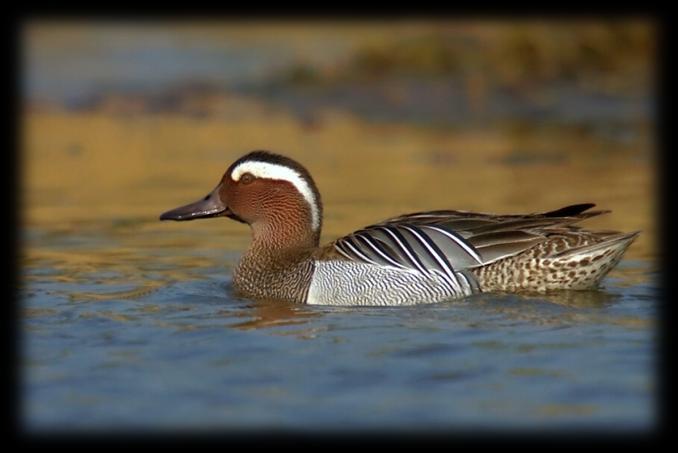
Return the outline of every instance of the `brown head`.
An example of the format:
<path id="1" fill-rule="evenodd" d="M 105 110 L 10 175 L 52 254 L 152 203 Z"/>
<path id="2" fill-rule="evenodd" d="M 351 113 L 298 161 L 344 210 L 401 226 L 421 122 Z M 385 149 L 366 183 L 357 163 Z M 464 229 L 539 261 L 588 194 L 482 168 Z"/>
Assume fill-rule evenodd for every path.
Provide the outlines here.
<path id="1" fill-rule="evenodd" d="M 225 216 L 250 225 L 255 242 L 262 241 L 269 247 L 306 246 L 317 246 L 319 240 L 322 220 L 322 206 L 319 192 L 309 173 L 302 165 L 287 157 L 265 151 L 253 151 L 234 162 L 227 170 L 216 188 L 202 200 L 165 212 L 160 216 L 160 220 L 175 220 L 180 221 Z"/>

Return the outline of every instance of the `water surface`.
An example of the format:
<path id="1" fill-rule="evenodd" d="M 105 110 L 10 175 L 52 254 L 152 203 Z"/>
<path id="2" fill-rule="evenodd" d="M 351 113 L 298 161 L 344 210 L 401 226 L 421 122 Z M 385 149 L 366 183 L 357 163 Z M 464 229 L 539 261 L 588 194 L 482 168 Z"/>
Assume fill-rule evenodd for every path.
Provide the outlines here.
<path id="1" fill-rule="evenodd" d="M 584 130 L 558 125 L 511 125 L 463 130 L 365 122 L 342 112 L 328 111 L 314 130 L 284 112 L 254 112 L 235 119 L 213 118 L 199 120 L 175 115 L 125 116 L 56 112 L 26 114 L 24 126 L 25 153 L 22 195 L 22 419 L 27 430 L 274 428 L 308 430 L 435 429 L 578 427 L 632 430 L 651 428 L 655 421 L 655 353 L 657 302 L 652 144 L 646 123 L 630 125 L 621 133 L 602 134 L 603 127 Z M 211 190 L 232 160 L 255 147 L 283 152 L 303 162 L 315 177 L 325 200 L 324 242 L 386 217 L 417 210 L 449 208 L 508 213 L 555 209 L 568 203 L 593 202 L 614 213 L 585 222 L 589 227 L 644 231 L 620 264 L 596 290 L 534 296 L 486 294 L 440 304 L 403 308 L 340 308 L 261 303 L 233 297 L 230 274 L 249 238 L 246 226 L 222 218 L 186 223 L 158 222 L 160 212 L 198 198 Z"/>

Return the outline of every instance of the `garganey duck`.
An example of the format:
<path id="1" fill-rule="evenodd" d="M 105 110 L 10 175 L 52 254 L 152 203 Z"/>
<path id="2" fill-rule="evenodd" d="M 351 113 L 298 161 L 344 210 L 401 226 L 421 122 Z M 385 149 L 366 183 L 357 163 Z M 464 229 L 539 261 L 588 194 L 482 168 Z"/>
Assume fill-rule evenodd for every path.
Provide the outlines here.
<path id="1" fill-rule="evenodd" d="M 215 189 L 201 200 L 163 213 L 159 219 L 180 221 L 223 216 L 248 224 L 252 232 L 252 243 L 235 269 L 233 283 L 238 294 L 253 299 L 270 299 L 310 304 L 349 305 L 407 305 L 436 302 L 488 291 L 515 292 L 519 291 L 538 292 L 563 289 L 587 289 L 595 286 L 619 261 L 639 232 L 587 231 L 572 224 L 610 211 L 588 211 L 594 204 L 578 204 L 547 212 L 515 215 L 501 215 L 452 210 L 420 212 L 395 217 L 361 229 L 321 247 L 319 243 L 322 221 L 322 206 L 320 194 L 309 172 L 299 163 L 287 157 L 265 151 L 254 151 L 238 159 L 228 168 Z"/>

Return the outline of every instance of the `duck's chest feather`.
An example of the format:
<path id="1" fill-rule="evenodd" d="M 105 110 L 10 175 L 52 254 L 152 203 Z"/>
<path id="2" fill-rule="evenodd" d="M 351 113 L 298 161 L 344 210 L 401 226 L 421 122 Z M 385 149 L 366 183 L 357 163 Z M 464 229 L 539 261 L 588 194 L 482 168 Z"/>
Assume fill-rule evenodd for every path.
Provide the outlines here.
<path id="1" fill-rule="evenodd" d="M 234 272 L 234 287 L 239 294 L 246 297 L 256 299 L 269 299 L 299 303 L 305 303 L 315 264 L 309 259 L 301 259 L 297 256 L 287 256 L 269 257 L 258 255 L 246 254 L 241 260 Z"/>

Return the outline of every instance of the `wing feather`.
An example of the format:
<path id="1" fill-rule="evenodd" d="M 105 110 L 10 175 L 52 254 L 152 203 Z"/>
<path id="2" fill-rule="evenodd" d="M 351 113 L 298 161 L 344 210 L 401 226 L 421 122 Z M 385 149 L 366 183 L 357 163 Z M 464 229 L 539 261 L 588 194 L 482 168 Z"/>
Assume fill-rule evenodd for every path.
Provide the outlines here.
<path id="1" fill-rule="evenodd" d="M 450 285 L 456 288 L 469 285 L 466 270 L 520 253 L 547 239 L 550 235 L 565 231 L 575 232 L 579 229 L 572 224 L 587 218 L 605 213 L 610 211 L 586 211 L 595 205 L 589 203 L 569 206 L 553 211 L 520 215 L 501 215 L 453 210 L 443 210 L 406 214 L 369 226 L 336 240 L 332 245 L 346 259 L 423 273 L 435 273 L 443 276 Z"/>

